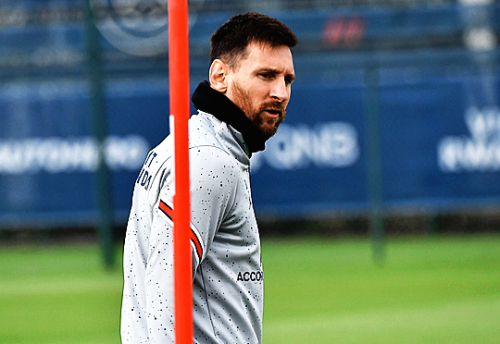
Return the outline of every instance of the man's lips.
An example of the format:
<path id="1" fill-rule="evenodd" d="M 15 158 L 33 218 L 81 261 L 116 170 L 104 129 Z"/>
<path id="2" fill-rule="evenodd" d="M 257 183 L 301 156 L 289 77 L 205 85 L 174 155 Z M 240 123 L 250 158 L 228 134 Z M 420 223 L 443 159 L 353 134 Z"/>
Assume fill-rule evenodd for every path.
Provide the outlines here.
<path id="1" fill-rule="evenodd" d="M 282 111 L 278 110 L 270 109 L 265 109 L 264 112 L 267 116 L 274 118 L 276 118 L 280 117 Z"/>

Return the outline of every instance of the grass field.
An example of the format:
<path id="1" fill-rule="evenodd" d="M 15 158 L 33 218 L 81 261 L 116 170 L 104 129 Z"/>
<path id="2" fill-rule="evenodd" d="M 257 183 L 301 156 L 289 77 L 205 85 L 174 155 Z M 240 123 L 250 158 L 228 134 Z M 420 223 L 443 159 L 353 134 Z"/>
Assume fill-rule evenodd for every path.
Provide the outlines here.
<path id="1" fill-rule="evenodd" d="M 465 344 L 500 343 L 500 236 L 468 236 L 409 239 L 391 239 L 387 245 L 387 259 L 384 265 L 373 264 L 369 241 L 359 239 L 307 239 L 265 240 L 263 246 L 265 282 L 264 344 L 316 343 L 356 343 L 369 344 L 442 343 Z M 11 344 L 25 343 L 34 344 L 104 344 L 119 343 L 119 318 L 122 278 L 120 268 L 110 272 L 102 270 L 98 247 L 91 245 L 78 246 L 53 246 L 2 248 L 0 254 L 0 343 Z"/>

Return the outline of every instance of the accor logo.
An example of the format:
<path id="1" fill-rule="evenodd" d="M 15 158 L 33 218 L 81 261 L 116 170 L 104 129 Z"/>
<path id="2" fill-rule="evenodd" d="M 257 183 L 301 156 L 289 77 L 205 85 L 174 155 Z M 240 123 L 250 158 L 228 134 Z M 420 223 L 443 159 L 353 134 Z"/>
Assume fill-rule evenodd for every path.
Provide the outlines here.
<path id="1" fill-rule="evenodd" d="M 237 281 L 242 281 L 246 282 L 250 281 L 254 282 L 258 282 L 263 280 L 263 273 L 262 271 L 242 272 L 240 271 L 238 274 Z"/>

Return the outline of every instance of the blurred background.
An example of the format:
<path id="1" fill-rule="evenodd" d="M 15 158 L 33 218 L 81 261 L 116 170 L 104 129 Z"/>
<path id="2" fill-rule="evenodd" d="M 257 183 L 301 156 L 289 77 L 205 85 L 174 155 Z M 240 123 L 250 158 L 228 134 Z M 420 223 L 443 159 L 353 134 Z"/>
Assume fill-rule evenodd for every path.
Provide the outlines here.
<path id="1" fill-rule="evenodd" d="M 354 257 L 366 259 L 369 268 L 354 271 L 373 273 L 373 259 L 385 268 L 397 259 L 405 260 L 404 252 L 419 256 L 408 242 L 392 253 L 385 243 L 402 237 L 432 246 L 424 252 L 447 252 L 444 247 L 450 244 L 450 256 L 434 258 L 440 263 L 465 257 L 464 242 L 477 243 L 470 234 L 480 235 L 481 245 L 469 248 L 482 267 L 492 267 L 480 275 L 494 296 L 487 309 L 473 308 L 490 319 L 500 319 L 500 277 L 498 272 L 500 219 L 500 76 L 499 69 L 500 1 L 488 0 L 192 0 L 189 4 L 191 90 L 208 77 L 210 36 L 216 28 L 236 13 L 255 10 L 283 20 L 297 35 L 301 44 L 293 50 L 296 75 L 286 121 L 264 151 L 253 156 L 251 176 L 255 208 L 267 252 L 280 252 L 273 245 L 305 246 L 292 239 L 333 241 L 344 254 L 331 269 L 334 276 Z M 91 275 L 91 282 L 84 282 L 86 290 L 98 290 L 101 280 L 112 301 L 107 309 L 115 320 L 108 327 L 109 341 L 92 337 L 78 340 L 37 334 L 29 337 L 22 331 L 0 332 L 0 343 L 93 343 L 116 342 L 120 292 L 121 247 L 134 183 L 148 183 L 147 176 L 137 177 L 147 152 L 168 134 L 169 93 L 167 0 L 1 0 L 0 11 L 0 245 L 3 249 L 3 309 L 20 308 L 19 325 L 30 315 L 39 322 L 41 306 L 35 310 L 11 305 L 13 295 L 25 300 L 19 286 L 34 285 L 26 293 L 53 290 L 49 286 Z M 69 274 L 50 282 L 41 276 L 63 261 Z M 443 343 L 447 340 L 418 337 L 412 341 L 395 334 L 397 343 Z M 356 326 L 344 319 L 346 343 L 361 340 L 347 336 L 349 327 L 367 325 L 357 318 Z M 498 343 L 498 321 L 489 324 L 494 334 L 483 343 Z M 469 337 L 458 334 L 451 343 L 478 341 L 476 331 Z M 324 258 L 313 260 L 318 265 L 334 261 L 326 249 Z M 443 234 L 453 234 L 458 244 L 441 239 Z M 46 253 L 48 262 L 33 253 L 33 247 Z M 284 334 L 298 327 L 276 325 Z M 372 285 L 364 274 L 357 285 Z M 269 295 L 273 295 L 273 271 L 271 266 Z M 308 328 L 314 334 L 327 320 Z M 270 311 L 270 322 L 283 311 Z M 40 281 L 24 283 L 40 273 Z M 95 298 L 95 306 L 103 305 L 101 296 Z M 292 258 L 282 263 L 286 273 Z M 471 285 L 470 295 L 477 295 L 479 290 Z M 280 332 L 270 332 L 275 344 Z M 74 263 L 63 254 L 70 249 Z M 86 243 L 81 247 L 73 252 L 74 243 Z M 10 311 L 4 311 L 4 319 L 11 319 Z M 388 295 L 396 289 L 380 289 Z M 385 336 L 378 342 L 391 343 Z M 309 252 L 322 250 L 313 245 Z M 90 265 L 76 268 L 88 260 Z M 74 323 L 60 328 L 74 328 Z"/>

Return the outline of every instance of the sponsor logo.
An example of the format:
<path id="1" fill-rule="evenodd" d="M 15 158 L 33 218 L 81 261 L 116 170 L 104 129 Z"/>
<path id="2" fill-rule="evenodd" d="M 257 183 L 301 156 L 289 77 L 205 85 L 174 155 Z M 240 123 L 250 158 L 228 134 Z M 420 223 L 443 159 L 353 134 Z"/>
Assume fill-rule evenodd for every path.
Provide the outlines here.
<path id="1" fill-rule="evenodd" d="M 120 50 L 131 55 L 140 56 L 155 56 L 166 52 L 168 48 L 168 0 L 91 0 L 92 9 L 96 17 L 96 25 L 98 29 L 108 42 L 115 47 Z M 197 13 L 203 4 L 204 1 L 195 1 L 189 6 L 190 10 L 189 23 L 191 27 L 195 22 L 197 17 Z"/>
<path id="2" fill-rule="evenodd" d="M 479 109 L 475 107 L 471 107 L 466 112 L 464 118 L 469 132 L 469 136 L 465 135 L 459 136 L 447 136 L 441 139 L 438 144 L 437 151 L 438 165 L 441 171 L 448 173 L 479 172 L 493 172 L 500 171 L 500 108 L 494 107 Z"/>
<path id="3" fill-rule="evenodd" d="M 248 282 L 248 281 L 255 282 L 259 282 L 263 280 L 263 272 L 261 271 L 254 271 L 250 272 L 246 271 L 248 272 L 239 272 L 238 274 L 237 281 L 241 281 Z"/>
<path id="4" fill-rule="evenodd" d="M 48 173 L 93 172 L 97 169 L 99 152 L 97 142 L 91 137 L 71 137 L 67 138 L 57 137 L 49 137 L 47 138 L 7 139 L 0 139 L 0 174 L 35 174 L 43 171 Z M 104 143 L 104 158 L 106 163 L 112 171 L 136 171 L 141 167 L 149 149 L 149 145 L 145 138 L 135 135 L 125 137 L 113 136 L 108 137 Z"/>
<path id="5" fill-rule="evenodd" d="M 253 155 L 252 160 L 252 172 L 257 172 L 265 164 L 274 169 L 279 170 L 297 170 L 306 168 L 312 166 L 323 168 L 343 168 L 351 166 L 359 160 L 360 148 L 357 131 L 352 124 L 345 122 L 328 122 L 324 123 L 320 123 L 313 127 L 302 124 L 292 126 L 283 123 L 275 137 L 268 141 L 265 151 Z"/>

